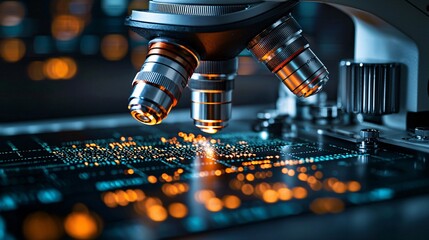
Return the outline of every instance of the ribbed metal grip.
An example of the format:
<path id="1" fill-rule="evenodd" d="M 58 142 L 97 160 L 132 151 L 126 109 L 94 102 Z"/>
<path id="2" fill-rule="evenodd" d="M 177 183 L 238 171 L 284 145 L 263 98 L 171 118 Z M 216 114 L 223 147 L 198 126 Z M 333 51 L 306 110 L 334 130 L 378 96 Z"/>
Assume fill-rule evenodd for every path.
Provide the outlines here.
<path id="1" fill-rule="evenodd" d="M 399 111 L 399 93 L 400 71 L 400 64 L 396 63 L 367 63 L 351 61 L 341 61 L 340 66 L 340 83 L 338 96 L 341 107 L 347 112 L 359 113 L 377 115 L 396 113 Z"/>
<path id="2" fill-rule="evenodd" d="M 197 4 L 199 5 L 191 4 L 186 4 L 166 3 L 155 1 L 149 1 L 149 7 L 150 11 L 157 12 L 186 15 L 209 16 L 217 16 L 226 14 L 238 11 L 244 10 L 248 5 L 240 4 L 242 5 L 219 5 Z"/>

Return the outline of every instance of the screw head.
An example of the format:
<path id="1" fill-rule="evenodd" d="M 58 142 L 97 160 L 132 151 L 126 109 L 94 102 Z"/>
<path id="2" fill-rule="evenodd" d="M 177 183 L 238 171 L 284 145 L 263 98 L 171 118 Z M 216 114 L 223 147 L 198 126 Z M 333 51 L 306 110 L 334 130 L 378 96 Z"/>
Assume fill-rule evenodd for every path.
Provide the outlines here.
<path id="1" fill-rule="evenodd" d="M 381 133 L 376 129 L 362 129 L 360 132 L 360 137 L 366 139 L 372 139 L 377 138 L 379 137 L 379 133 Z"/>

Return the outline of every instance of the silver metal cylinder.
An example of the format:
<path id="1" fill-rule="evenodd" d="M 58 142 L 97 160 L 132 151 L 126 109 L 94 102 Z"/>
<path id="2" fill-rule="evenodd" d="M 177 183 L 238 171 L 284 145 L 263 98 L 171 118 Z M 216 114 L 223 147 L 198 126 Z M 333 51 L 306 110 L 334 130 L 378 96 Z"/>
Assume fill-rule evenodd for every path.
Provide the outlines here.
<path id="1" fill-rule="evenodd" d="M 192 76 L 189 86 L 192 92 L 192 101 L 191 116 L 194 120 L 194 125 L 204 132 L 213 134 L 226 127 L 231 116 L 232 102 L 232 93 L 234 85 L 234 78 L 235 78 L 238 66 L 238 59 L 234 58 L 226 61 L 201 61 L 199 66 Z"/>
<path id="2" fill-rule="evenodd" d="M 133 117 L 144 124 L 150 125 L 159 124 L 168 114 L 171 110 L 178 102 L 181 96 L 182 91 L 187 85 L 188 81 L 193 73 L 198 64 L 198 56 L 186 47 L 169 41 L 165 39 L 155 39 L 150 42 L 148 55 L 141 69 L 137 74 L 133 82 L 134 88 L 129 100 L 129 109 Z"/>
<path id="3" fill-rule="evenodd" d="M 374 115 L 379 115 L 395 113 L 399 112 L 400 74 L 400 64 L 396 63 L 363 62 L 357 61 L 349 61 L 347 60 L 340 63 L 340 81 L 338 93 L 340 107 L 347 112 L 354 113 L 360 113 Z"/>
<path id="4" fill-rule="evenodd" d="M 326 68 L 310 49 L 308 41 L 302 36 L 302 29 L 292 16 L 289 15 L 282 18 L 263 31 L 250 41 L 248 48 L 257 59 L 265 64 L 269 70 L 276 74 L 287 87 L 298 97 L 307 97 L 312 95 L 321 90 L 328 80 L 328 72 Z"/>

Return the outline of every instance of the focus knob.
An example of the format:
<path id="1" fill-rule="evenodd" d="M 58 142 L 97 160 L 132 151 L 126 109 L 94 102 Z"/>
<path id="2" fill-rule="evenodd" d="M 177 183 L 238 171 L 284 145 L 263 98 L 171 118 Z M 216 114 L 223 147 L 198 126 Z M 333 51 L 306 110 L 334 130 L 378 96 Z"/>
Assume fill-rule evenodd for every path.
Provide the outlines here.
<path id="1" fill-rule="evenodd" d="M 400 64 L 396 63 L 367 63 L 351 61 L 341 61 L 340 66 L 340 79 L 339 94 L 338 94 L 340 105 L 346 112 L 359 113 L 374 115 L 380 115 L 393 113 L 397 113 L 399 110 L 399 92 L 400 70 Z"/>

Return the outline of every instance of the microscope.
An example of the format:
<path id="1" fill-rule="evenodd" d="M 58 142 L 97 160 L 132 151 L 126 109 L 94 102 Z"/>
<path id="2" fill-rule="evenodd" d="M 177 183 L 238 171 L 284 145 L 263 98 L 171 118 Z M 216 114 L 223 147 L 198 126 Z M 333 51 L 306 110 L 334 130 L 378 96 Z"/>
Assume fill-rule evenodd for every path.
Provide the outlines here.
<path id="1" fill-rule="evenodd" d="M 129 108 L 133 117 L 144 124 L 152 125 L 160 123 L 177 103 L 184 88 L 188 86 L 192 92 L 192 103 L 191 116 L 199 129 L 208 133 L 215 133 L 226 127 L 231 116 L 232 93 L 238 66 L 237 57 L 244 49 L 248 49 L 258 61 L 262 63 L 282 81 L 279 103 L 286 98 L 294 98 L 298 108 L 303 99 L 320 92 L 328 80 L 328 70 L 310 48 L 301 28 L 289 11 L 300 2 L 296 0 L 278 1 L 238 0 L 225 1 L 211 0 L 158 0 L 149 2 L 149 10 L 135 11 L 125 21 L 131 30 L 150 40 L 147 57 L 141 69 L 134 78 L 133 89 L 129 102 Z M 349 15 L 355 24 L 355 59 L 341 62 L 339 83 L 338 104 L 318 111 L 322 118 L 337 118 L 331 114 L 338 111 L 353 119 L 360 116 L 375 116 L 379 121 L 375 124 L 360 120 L 353 124 L 332 124 L 325 129 L 336 135 L 347 135 L 352 138 L 363 128 L 370 129 L 372 133 L 382 131 L 385 140 L 393 144 L 426 150 L 429 142 L 429 35 L 429 15 L 427 3 L 417 0 L 392 0 L 387 3 L 379 1 L 323 0 L 319 2 L 332 5 Z M 288 113 L 288 106 L 278 105 L 279 111 Z M 368 137 L 368 132 L 360 132 L 362 138 Z"/>

